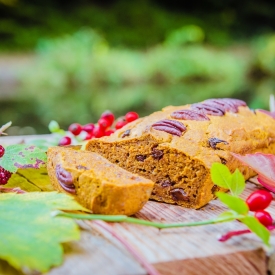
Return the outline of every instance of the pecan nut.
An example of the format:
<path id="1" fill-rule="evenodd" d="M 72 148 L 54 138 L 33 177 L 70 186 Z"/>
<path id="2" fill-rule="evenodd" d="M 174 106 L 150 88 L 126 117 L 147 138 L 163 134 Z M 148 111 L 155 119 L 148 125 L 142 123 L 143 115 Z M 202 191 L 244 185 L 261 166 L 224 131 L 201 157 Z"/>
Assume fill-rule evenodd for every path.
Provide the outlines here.
<path id="1" fill-rule="evenodd" d="M 191 109 L 197 111 L 199 111 L 203 113 L 208 115 L 219 116 L 223 116 L 225 112 L 222 109 L 212 105 L 213 104 L 203 103 L 199 103 L 191 105 Z"/>
<path id="2" fill-rule="evenodd" d="M 231 112 L 235 113 L 238 112 L 238 109 L 236 105 L 235 105 L 231 102 L 227 100 L 223 99 L 209 99 L 203 102 L 204 103 L 220 109 L 224 112 Z"/>
<path id="3" fill-rule="evenodd" d="M 243 106 L 247 106 L 245 102 L 241 100 L 237 99 L 229 98 L 221 98 L 223 99 L 217 98 L 219 99 L 210 99 L 203 102 L 204 103 L 209 104 L 213 106 L 221 109 L 225 112 L 227 111 L 234 112 L 234 113 L 238 112 L 238 107 Z"/>
<path id="4" fill-rule="evenodd" d="M 178 121 L 165 119 L 163 120 L 161 120 L 153 124 L 152 127 L 156 130 L 163 131 L 172 134 L 172 135 L 181 136 L 182 134 L 186 129 L 185 125 Z"/>
<path id="5" fill-rule="evenodd" d="M 224 98 L 225 101 L 229 102 L 229 103 L 234 105 L 238 107 L 242 106 L 246 107 L 244 106 L 247 106 L 246 102 L 242 100 L 238 99 L 230 98 Z"/>
<path id="6" fill-rule="evenodd" d="M 177 110 L 179 111 L 174 111 L 171 115 L 172 118 L 182 120 L 191 120 L 202 121 L 209 120 L 209 118 L 203 113 L 198 111 L 192 110 Z"/>
<path id="7" fill-rule="evenodd" d="M 61 165 L 57 165 L 56 168 L 56 176 L 59 183 L 62 188 L 69 193 L 74 194 L 76 193 L 75 187 L 73 183 L 73 178 L 70 172 L 66 171 Z"/>

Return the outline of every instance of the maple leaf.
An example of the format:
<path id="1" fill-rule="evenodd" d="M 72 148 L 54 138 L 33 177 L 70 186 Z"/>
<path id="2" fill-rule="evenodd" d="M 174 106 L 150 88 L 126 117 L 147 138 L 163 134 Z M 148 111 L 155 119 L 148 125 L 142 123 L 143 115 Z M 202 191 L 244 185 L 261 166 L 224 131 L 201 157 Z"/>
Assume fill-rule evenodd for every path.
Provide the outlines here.
<path id="1" fill-rule="evenodd" d="M 33 192 L 17 195 L 19 194 L 6 193 L 0 195 L 0 248 L 0 258 L 7 261 L 9 264 L 18 269 L 25 267 L 29 269 L 44 272 L 53 266 L 61 265 L 62 261 L 63 251 L 61 243 L 79 239 L 80 233 L 77 224 L 71 219 L 53 215 L 53 210 L 86 210 L 76 202 L 72 197 L 65 194 L 54 192 Z"/>
<path id="2" fill-rule="evenodd" d="M 247 154 L 244 156 L 237 154 L 233 153 L 231 154 L 244 164 L 248 166 L 258 173 L 258 179 L 259 183 L 269 190 L 275 193 L 275 155 L 269 154 L 258 153 L 252 154 Z"/>
<path id="3" fill-rule="evenodd" d="M 6 147 L 4 156 L 0 159 L 0 166 L 1 166 L 5 169 L 13 173 L 17 171 L 17 169 L 22 168 L 22 169 L 27 168 L 38 168 L 46 164 L 47 158 L 46 153 L 37 147 L 32 145 L 18 144 L 14 145 L 11 145 Z"/>

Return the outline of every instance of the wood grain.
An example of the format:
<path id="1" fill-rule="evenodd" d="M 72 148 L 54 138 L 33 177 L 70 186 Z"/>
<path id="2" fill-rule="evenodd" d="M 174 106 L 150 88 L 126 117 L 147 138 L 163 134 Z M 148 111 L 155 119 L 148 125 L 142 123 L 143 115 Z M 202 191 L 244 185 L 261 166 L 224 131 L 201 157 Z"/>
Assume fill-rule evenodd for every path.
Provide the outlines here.
<path id="1" fill-rule="evenodd" d="M 267 257 L 262 244 L 256 236 L 252 234 L 235 237 L 223 243 L 217 240 L 218 236 L 232 230 L 238 230 L 246 228 L 240 222 L 235 222 L 195 227 L 159 230 L 155 228 L 123 223 L 112 223 L 113 228 L 142 254 L 158 269 L 161 274 L 173 275 L 222 274 L 258 275 L 267 274 L 268 270 L 274 275 L 275 257 L 272 253 Z M 67 244 L 64 264 L 51 270 L 48 274 L 52 275 L 97 274 L 107 275 L 146 274 L 144 270 L 123 247 L 113 237 L 96 226 L 89 227 L 83 222 L 79 222 L 82 228 L 82 239 L 77 242 Z M 200 210 L 186 209 L 179 206 L 166 204 L 150 201 L 145 206 L 135 217 L 153 221 L 172 222 L 195 221 L 213 218 L 225 209 L 218 200 L 214 200 Z M 243 198 L 258 187 L 251 183 L 247 183 L 247 187 L 244 193 Z M 273 216 L 275 215 L 275 203 L 273 202 L 268 209 Z M 275 241 L 272 236 L 273 247 Z"/>
<path id="2" fill-rule="evenodd" d="M 161 274 L 166 275 L 174 275 L 178 274 L 185 275 L 217 274 L 230 275 L 266 275 L 265 252 L 261 249 L 253 251 L 248 251 L 232 253 L 224 255 L 216 255 L 208 257 L 188 259 L 182 260 L 159 263 L 155 264 L 155 266 Z"/>

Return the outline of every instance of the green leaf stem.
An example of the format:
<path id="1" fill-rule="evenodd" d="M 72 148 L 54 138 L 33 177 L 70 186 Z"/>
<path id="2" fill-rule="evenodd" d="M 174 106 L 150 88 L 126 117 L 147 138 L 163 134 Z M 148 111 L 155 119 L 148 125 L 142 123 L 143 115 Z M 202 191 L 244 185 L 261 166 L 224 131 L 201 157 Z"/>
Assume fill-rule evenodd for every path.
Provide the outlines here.
<path id="1" fill-rule="evenodd" d="M 194 222 L 184 223 L 172 223 L 168 224 L 148 221 L 130 217 L 123 215 L 106 215 L 88 214 L 84 214 L 70 213 L 59 211 L 55 211 L 54 215 L 70 218 L 88 220 L 102 220 L 108 222 L 124 222 L 138 224 L 146 226 L 150 226 L 155 227 L 161 229 L 169 228 L 184 227 L 196 226 L 212 224 L 231 221 L 237 219 L 243 218 L 243 215 L 230 215 L 220 216 L 215 219 Z"/>

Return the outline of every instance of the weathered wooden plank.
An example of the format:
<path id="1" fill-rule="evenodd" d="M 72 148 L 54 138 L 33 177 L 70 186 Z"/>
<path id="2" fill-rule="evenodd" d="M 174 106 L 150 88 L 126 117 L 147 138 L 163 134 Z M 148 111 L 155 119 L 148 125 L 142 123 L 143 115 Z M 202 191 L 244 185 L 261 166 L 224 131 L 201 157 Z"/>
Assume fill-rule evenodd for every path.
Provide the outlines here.
<path id="1" fill-rule="evenodd" d="M 166 275 L 199 275 L 203 274 L 232 275 L 267 275 L 265 259 L 266 260 L 265 252 L 261 249 L 256 250 L 240 252 L 223 255 L 216 255 L 208 257 L 189 259 L 159 263 L 154 265 L 158 270 L 161 274 Z"/>
<path id="2" fill-rule="evenodd" d="M 193 275 L 202 274 L 248 274 L 267 274 L 268 270 L 275 275 L 275 252 L 270 252 L 268 257 L 262 244 L 256 236 L 251 234 L 235 237 L 223 243 L 218 241 L 218 236 L 232 230 L 240 230 L 246 227 L 235 220 L 234 222 L 196 227 L 169 229 L 159 230 L 155 228 L 123 223 L 112 224 L 113 229 L 136 249 L 163 274 L 189 274 Z M 46 274 L 50 275 L 109 275 L 119 275 L 146 274 L 145 270 L 139 264 L 114 237 L 95 225 L 89 226 L 85 222 L 80 222 L 82 229 L 81 240 L 64 245 L 65 253 L 64 263 L 59 267 L 55 267 Z M 149 201 L 135 217 L 153 221 L 172 222 L 197 221 L 214 218 L 226 209 L 218 200 L 214 200 L 200 210 L 182 208 L 178 206 Z M 248 182 L 242 197 L 246 198 L 250 193 L 258 188 L 255 184 Z M 274 200 L 268 210 L 275 218 L 275 204 Z M 271 242 L 274 248 L 275 240 L 272 235 Z M 254 178 L 253 182 L 257 182 Z"/>
<path id="3" fill-rule="evenodd" d="M 105 275 L 126 274 L 132 275 L 137 274 L 146 274 L 142 267 L 135 260 L 135 259 L 124 250 L 120 243 L 113 239 L 104 237 L 104 235 L 99 232 L 84 225 L 81 236 L 81 240 L 77 242 L 72 242 L 65 245 L 65 252 L 66 254 L 64 263 L 62 266 L 54 268 L 46 274 L 51 275 L 59 275 L 68 274 L 72 275 L 99 274 Z"/>
<path id="4" fill-rule="evenodd" d="M 159 230 L 155 228 L 123 223 L 116 223 L 112 224 L 113 229 L 129 242 L 133 246 L 151 263 L 163 274 L 189 274 L 193 275 L 202 274 L 248 274 L 258 275 L 267 274 L 267 265 L 268 259 L 261 243 L 257 237 L 251 234 L 236 237 L 226 242 L 222 243 L 217 240 L 218 236 L 232 230 L 238 230 L 246 228 L 240 222 L 234 222 L 196 227 L 169 229 Z M 127 274 L 147 274 L 144 270 L 121 245 L 112 236 L 96 226 L 89 227 L 81 222 L 85 229 L 82 233 L 82 241 L 70 243 L 70 253 L 66 252 L 64 264 L 60 267 L 52 269 L 48 274 L 52 275 L 91 274 L 112 274 L 116 275 Z M 193 221 L 213 218 L 225 209 L 217 199 L 200 210 L 186 209 L 179 206 L 165 204 L 151 201 L 135 216 L 148 220 L 168 222 Z M 244 193 L 244 197 L 257 188 L 254 184 L 248 183 Z M 275 215 L 275 202 L 268 209 L 272 215 Z M 274 257 L 272 253 L 270 267 L 274 270 Z M 72 266 L 77 266 L 78 274 L 71 270 Z M 272 236 L 272 245 L 275 241 Z"/>

